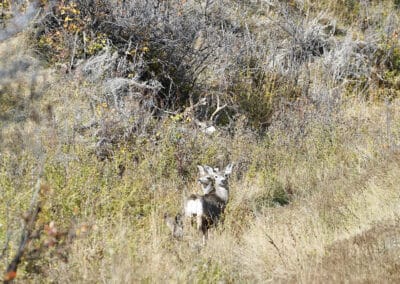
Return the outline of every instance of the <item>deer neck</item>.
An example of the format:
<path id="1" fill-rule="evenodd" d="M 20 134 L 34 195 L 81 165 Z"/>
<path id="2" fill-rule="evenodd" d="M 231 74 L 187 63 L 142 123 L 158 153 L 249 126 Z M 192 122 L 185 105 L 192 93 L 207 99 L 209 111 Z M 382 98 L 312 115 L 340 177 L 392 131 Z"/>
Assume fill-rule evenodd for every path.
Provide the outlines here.
<path id="1" fill-rule="evenodd" d="M 220 186 L 216 186 L 216 194 L 220 199 L 226 203 L 227 203 L 229 197 L 229 193 L 227 185 L 226 187 Z"/>

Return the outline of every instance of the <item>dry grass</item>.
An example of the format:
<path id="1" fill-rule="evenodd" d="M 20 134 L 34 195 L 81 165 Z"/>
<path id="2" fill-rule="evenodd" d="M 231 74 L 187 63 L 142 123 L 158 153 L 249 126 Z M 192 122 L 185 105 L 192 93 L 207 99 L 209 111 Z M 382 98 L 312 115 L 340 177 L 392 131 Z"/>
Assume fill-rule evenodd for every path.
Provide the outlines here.
<path id="1" fill-rule="evenodd" d="M 315 104 L 299 103 L 276 115 L 265 136 L 259 136 L 238 121 L 231 134 L 219 129 L 215 135 L 206 135 L 187 122 L 165 117 L 155 122 L 149 117 L 142 132 L 127 142 L 114 145 L 111 159 L 101 159 L 96 151 L 98 130 L 112 130 L 115 109 L 96 100 L 104 90 L 102 86 L 87 81 L 78 73 L 56 74 L 40 65 L 29 48 L 24 35 L 20 35 L 0 46 L 0 68 L 5 71 L 19 59 L 25 60 L 27 68 L 17 70 L 12 76 L 0 78 L 1 92 L 0 193 L 3 197 L 0 201 L 0 271 L 4 271 L 18 244 L 21 216 L 28 207 L 33 186 L 39 173 L 39 164 L 44 163 L 44 182 L 50 189 L 43 199 L 44 205 L 38 222 L 44 225 L 53 221 L 60 230 L 73 227 L 77 237 L 66 249 L 67 259 L 61 259 L 55 252 L 57 248 L 50 248 L 37 258 L 23 260 L 17 275 L 20 281 L 69 283 L 204 282 L 298 282 L 302 283 L 371 282 L 398 282 L 400 273 L 399 250 L 399 207 L 398 177 L 400 173 L 400 100 L 396 98 L 385 103 L 367 101 L 356 96 L 336 98 L 337 92 L 350 92 L 330 79 L 320 60 L 310 63 L 310 95 L 322 94 Z M 231 195 L 223 224 L 211 231 L 207 246 L 201 246 L 201 237 L 193 230 L 189 230 L 182 240 L 173 239 L 163 221 L 164 212 L 176 213 L 182 210 L 182 199 L 191 192 L 201 192 L 195 181 L 197 164 L 226 165 L 229 160 L 236 164 L 230 181 Z M 108 121 L 111 126 L 74 131 L 94 121 Z M 8 238 L 8 249 L 1 251 Z M 337 8 L 333 3 L 329 8 L 335 12 Z M 127 127 L 135 121 L 125 121 Z"/>
<path id="2" fill-rule="evenodd" d="M 312 130 L 302 145 L 297 148 L 283 143 L 278 138 L 288 134 L 281 133 L 268 141 L 255 142 L 251 147 L 255 152 L 249 159 L 250 163 L 242 178 L 234 177 L 231 182 L 232 198 L 226 214 L 224 225 L 212 231 L 207 247 L 201 247 L 201 238 L 193 231 L 181 241 L 172 239 L 162 220 L 162 216 L 165 211 L 179 212 L 183 194 L 180 181 L 166 177 L 154 177 L 145 164 L 137 166 L 129 165 L 122 181 L 115 180 L 103 189 L 101 195 L 87 193 L 88 188 L 82 188 L 78 196 L 86 196 L 85 204 L 79 207 L 86 219 L 97 225 L 87 238 L 75 242 L 71 248 L 67 264 L 54 259 L 49 265 L 47 279 L 62 282 L 110 282 L 114 283 L 146 281 L 159 283 L 167 281 L 178 282 L 264 282 L 268 280 L 287 282 L 316 282 L 367 281 L 382 280 L 387 273 L 395 283 L 398 267 L 396 239 L 399 235 L 396 227 L 399 211 L 399 195 L 397 189 L 397 178 L 399 174 L 398 130 L 393 127 L 386 132 L 388 110 L 392 115 L 393 126 L 400 122 L 398 101 L 393 102 L 390 110 L 384 105 L 357 103 L 352 101 L 338 114 L 343 124 L 335 125 L 329 136 L 333 141 L 329 144 L 324 143 L 327 133 L 323 126 L 312 125 Z M 290 205 L 270 207 L 265 201 L 271 200 L 275 191 L 291 187 Z M 237 155 L 249 145 L 241 138 L 225 145 L 232 148 L 232 155 Z M 65 198 L 65 191 L 78 181 L 77 189 L 86 186 L 78 180 L 56 190 Z M 136 210 L 140 202 L 149 202 L 147 209 Z M 113 170 L 113 165 L 102 165 L 104 174 Z M 77 174 L 72 166 L 67 168 L 72 178 Z M 189 182 L 182 184 L 190 190 L 197 186 Z M 145 195 L 136 203 L 134 194 Z M 146 187 L 152 192 L 148 195 L 142 192 Z M 389 133 L 391 137 L 391 144 L 387 145 Z M 87 185 L 98 181 L 95 177 Z M 94 202 L 94 208 L 85 208 Z M 139 175 L 142 189 L 138 188 Z M 160 156 L 151 161 L 156 163 Z M 99 167 L 96 162 L 92 167 Z"/>

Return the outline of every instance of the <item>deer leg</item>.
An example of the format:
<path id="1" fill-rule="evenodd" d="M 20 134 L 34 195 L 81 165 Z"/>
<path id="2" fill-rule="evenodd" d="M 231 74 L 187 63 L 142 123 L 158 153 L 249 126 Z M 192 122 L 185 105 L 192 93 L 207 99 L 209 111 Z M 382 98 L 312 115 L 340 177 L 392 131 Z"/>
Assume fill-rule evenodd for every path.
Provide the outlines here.
<path id="1" fill-rule="evenodd" d="M 205 218 L 201 215 L 198 215 L 196 219 L 197 221 L 197 230 L 201 232 L 202 234 L 203 245 L 205 245 L 207 237 L 206 235 L 207 231 L 207 227 L 205 223 L 206 222 Z"/>
<path id="2" fill-rule="evenodd" d="M 208 239 L 208 232 L 207 228 L 205 228 L 202 230 L 203 236 L 203 246 L 205 246 Z"/>
<path id="3" fill-rule="evenodd" d="M 203 227 L 203 219 L 202 214 L 201 216 L 200 214 L 196 216 L 197 226 L 197 230 L 199 231 L 204 229 L 202 229 Z"/>
<path id="4" fill-rule="evenodd" d="M 203 215 L 202 217 L 198 219 L 198 230 L 202 232 L 202 235 L 203 245 L 205 245 L 208 238 L 208 221 Z M 199 225 L 200 223 L 200 227 Z"/>

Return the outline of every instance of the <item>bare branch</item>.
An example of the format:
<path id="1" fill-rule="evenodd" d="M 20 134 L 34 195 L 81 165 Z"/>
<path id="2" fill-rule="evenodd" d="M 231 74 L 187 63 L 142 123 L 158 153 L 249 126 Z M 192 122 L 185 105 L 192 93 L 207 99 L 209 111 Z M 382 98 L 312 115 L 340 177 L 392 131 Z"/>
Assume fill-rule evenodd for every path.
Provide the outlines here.
<path id="1" fill-rule="evenodd" d="M 211 115 L 209 121 L 213 121 L 216 115 L 225 108 L 227 107 L 227 104 L 225 104 L 221 106 L 220 105 L 220 98 L 218 94 L 217 97 L 217 105 L 216 109 Z"/>
<path id="2" fill-rule="evenodd" d="M 26 245 L 31 237 L 33 231 L 37 220 L 38 215 L 41 209 L 41 203 L 38 199 L 39 194 L 41 187 L 41 179 L 43 174 L 44 164 L 43 160 L 42 163 L 38 179 L 36 184 L 34 190 L 31 200 L 30 207 L 28 212 L 29 216 L 29 219 L 25 221 L 23 227 L 17 252 L 11 262 L 8 264 L 4 280 L 4 283 L 10 283 L 16 277 L 16 273 L 19 265 L 21 261 L 23 255 L 25 251 Z"/>

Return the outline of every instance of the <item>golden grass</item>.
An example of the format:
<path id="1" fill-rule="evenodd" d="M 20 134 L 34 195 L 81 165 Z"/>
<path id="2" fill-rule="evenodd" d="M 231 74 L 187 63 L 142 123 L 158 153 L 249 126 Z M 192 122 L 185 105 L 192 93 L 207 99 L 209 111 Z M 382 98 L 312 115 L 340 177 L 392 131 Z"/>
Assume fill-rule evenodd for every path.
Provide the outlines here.
<path id="1" fill-rule="evenodd" d="M 44 269 L 39 275 L 29 270 L 27 262 L 22 262 L 18 277 L 25 281 L 72 283 L 203 282 L 300 282 L 304 283 L 398 281 L 400 266 L 398 258 L 398 217 L 400 213 L 398 183 L 400 172 L 400 100 L 395 100 L 389 105 L 382 103 L 368 103 L 351 98 L 333 115 L 330 125 L 316 118 L 307 124 L 304 135 L 300 140 L 289 130 L 272 126 L 269 136 L 259 139 L 244 130 L 234 137 L 222 133 L 212 137 L 199 134 L 195 137 L 179 132 L 182 125 L 166 120 L 160 131 L 160 143 L 143 140 L 137 149 L 119 148 L 113 161 L 99 161 L 92 153 L 93 142 L 87 137 L 74 136 L 72 130 L 79 112 L 81 121 L 88 121 L 92 113 L 86 96 L 93 89 L 61 77 L 33 107 L 43 110 L 39 124 L 30 120 L 8 123 L 2 130 L 2 155 L 0 159 L 0 185 L 4 198 L 0 203 L 0 245 L 6 239 L 6 202 L 13 220 L 8 221 L 14 231 L 10 250 L 15 249 L 19 226 L 19 217 L 29 204 L 31 189 L 37 177 L 38 152 L 45 155 L 45 180 L 51 189 L 41 216 L 43 224 L 54 220 L 58 227 L 68 227 L 72 221 L 90 224 L 91 231 L 74 241 L 68 250 L 68 261 L 64 262 L 49 253 L 34 261 Z M 176 213 L 181 210 L 183 197 L 192 191 L 200 191 L 195 182 L 196 164 L 203 163 L 220 166 L 230 160 L 237 164 L 231 182 L 231 199 L 226 212 L 223 225 L 211 231 L 207 245 L 202 248 L 200 236 L 192 230 L 180 241 L 172 239 L 162 219 L 164 212 Z M 187 159 L 188 176 L 181 178 L 175 164 L 177 151 Z M 185 141 L 177 148 L 174 138 L 177 134 L 184 135 Z M 282 194 L 290 203 L 281 207 L 276 200 Z M 45 114 L 48 105 L 52 106 L 54 118 L 48 119 Z M 127 167 L 122 178 L 117 175 L 120 163 Z M 25 143 L 15 142 L 19 134 L 24 138 Z M 5 270 L 3 261 L 0 270 Z"/>
<path id="2" fill-rule="evenodd" d="M 173 240 L 162 221 L 162 215 L 167 210 L 180 211 L 182 196 L 181 189 L 175 187 L 179 182 L 163 179 L 157 180 L 148 173 L 141 171 L 142 186 L 149 188 L 152 184 L 157 190 L 140 202 L 151 202 L 143 217 L 131 215 L 135 210 L 124 203 L 138 176 L 132 167 L 126 177 L 108 192 L 96 197 L 100 203 L 116 202 L 117 207 L 110 207 L 112 219 L 93 210 L 87 215 L 98 227 L 88 238 L 76 242 L 71 249 L 68 264 L 60 264 L 56 262 L 49 273 L 49 279 L 58 279 L 64 282 L 110 282 L 114 283 L 146 281 L 153 282 L 216 282 L 222 280 L 229 282 L 263 282 L 267 280 L 303 282 L 331 282 L 351 280 L 357 281 L 378 279 L 389 273 L 396 279 L 397 259 L 393 257 L 397 249 L 395 241 L 398 232 L 392 226 L 386 229 L 393 233 L 390 240 L 394 245 L 387 247 L 383 255 L 379 248 L 387 238 L 380 234 L 381 228 L 396 221 L 400 212 L 397 179 L 399 175 L 399 153 L 395 147 L 397 140 L 392 138 L 392 145 L 386 146 L 387 134 L 383 130 L 386 124 L 386 105 L 350 105 L 340 114 L 347 126 L 333 130 L 337 140 L 331 146 L 318 145 L 327 133 L 316 128 L 302 148 L 290 147 L 282 151 L 279 141 L 273 141 L 267 149 L 262 141 L 254 146 L 258 154 L 252 157 L 254 163 L 263 164 L 264 156 L 268 156 L 268 164 L 277 166 L 273 169 L 255 168 L 243 179 L 233 178 L 231 184 L 232 196 L 223 226 L 211 232 L 210 239 L 206 247 L 202 248 L 199 236 L 192 232 L 181 241 Z M 277 184 L 290 184 L 293 189 L 292 202 L 286 206 L 266 207 L 257 203 L 262 195 L 271 196 Z M 393 123 L 398 123 L 398 101 L 392 104 Z M 377 263 L 382 259 L 391 261 L 387 266 L 381 265 L 370 271 L 370 265 Z M 371 230 L 382 240 L 375 246 L 376 238 L 369 237 Z M 390 134 L 397 138 L 397 129 L 392 128 Z M 188 182 L 187 187 L 196 186 Z M 357 240 L 357 244 L 352 243 L 353 238 Z M 372 263 L 364 264 L 363 259 Z M 358 272 L 350 276 L 352 270 Z"/>

